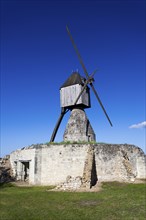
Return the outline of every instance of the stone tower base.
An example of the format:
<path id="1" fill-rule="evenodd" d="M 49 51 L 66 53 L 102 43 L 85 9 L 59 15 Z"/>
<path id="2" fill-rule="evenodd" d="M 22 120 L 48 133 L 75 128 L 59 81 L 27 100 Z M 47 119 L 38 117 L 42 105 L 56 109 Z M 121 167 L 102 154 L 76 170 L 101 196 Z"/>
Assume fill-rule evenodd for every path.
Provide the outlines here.
<path id="1" fill-rule="evenodd" d="M 87 142 L 96 141 L 96 139 L 95 134 L 91 125 L 88 119 L 84 110 L 82 109 L 76 108 L 72 110 L 71 113 L 70 117 L 65 130 L 63 138 L 64 138 L 64 141 L 83 141 Z"/>

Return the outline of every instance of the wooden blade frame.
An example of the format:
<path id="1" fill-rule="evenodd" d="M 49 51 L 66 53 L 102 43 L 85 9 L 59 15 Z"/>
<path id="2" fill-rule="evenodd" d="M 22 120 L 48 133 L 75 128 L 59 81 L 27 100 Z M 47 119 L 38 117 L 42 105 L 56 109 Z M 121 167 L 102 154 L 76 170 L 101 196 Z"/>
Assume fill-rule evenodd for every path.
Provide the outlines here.
<path id="1" fill-rule="evenodd" d="M 88 79 L 88 81 L 87 79 L 83 87 L 81 92 L 79 94 L 74 104 L 75 105 L 76 105 L 80 97 L 84 91 L 87 85 L 91 83 L 93 80 L 94 82 L 93 76 L 97 70 L 95 70 L 90 76 Z"/>
<path id="2" fill-rule="evenodd" d="M 84 64 L 81 56 L 77 47 L 71 34 L 69 30 L 68 26 L 66 26 L 66 29 L 72 43 L 78 57 L 80 63 L 82 67 L 87 78 L 87 80 L 89 79 L 89 75 L 86 68 Z M 109 117 L 108 114 L 107 114 L 105 109 L 95 89 L 92 83 L 93 82 L 89 83 L 99 103 L 107 118 L 111 126 L 113 126 Z"/>

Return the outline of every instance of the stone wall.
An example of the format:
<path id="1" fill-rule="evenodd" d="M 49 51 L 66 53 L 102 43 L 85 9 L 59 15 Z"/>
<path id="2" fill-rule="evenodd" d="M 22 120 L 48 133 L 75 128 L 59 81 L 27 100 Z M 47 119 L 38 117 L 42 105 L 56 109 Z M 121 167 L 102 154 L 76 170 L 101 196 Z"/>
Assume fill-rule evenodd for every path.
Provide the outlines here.
<path id="1" fill-rule="evenodd" d="M 86 157 L 86 153 L 88 148 L 88 145 L 84 146 L 85 145 L 50 145 L 50 146 L 42 148 L 42 163 L 41 170 L 42 168 L 41 177 L 41 184 L 46 184 L 55 185 L 66 180 L 66 177 L 70 175 L 70 176 L 74 177 L 81 176 L 83 175 L 84 163 Z"/>
<path id="2" fill-rule="evenodd" d="M 145 159 L 146 157 L 141 149 L 135 146 L 131 145 L 124 145 L 120 144 L 122 145 L 96 145 L 95 148 L 95 157 L 96 165 L 98 180 L 101 181 L 133 181 L 137 178 L 142 178 L 142 179 L 146 178 L 146 173 L 145 171 L 146 167 L 146 163 Z"/>
<path id="3" fill-rule="evenodd" d="M 10 156 L 10 161 L 13 172 L 15 179 L 19 181 L 24 180 L 24 168 L 22 162 L 30 161 L 29 162 L 29 182 L 30 184 L 34 184 L 35 182 L 35 155 L 37 148 L 31 148 L 33 147 L 27 148 L 26 146 L 26 148 L 19 150 L 17 150 L 11 153 Z"/>
<path id="4" fill-rule="evenodd" d="M 131 145 L 127 145 L 89 144 L 70 144 L 58 145 L 52 144 L 54 145 L 36 145 L 12 152 L 10 156 L 10 160 L 14 175 L 15 175 L 17 180 L 27 180 L 26 176 L 28 176 L 29 182 L 30 184 L 47 185 L 57 185 L 66 182 L 66 178 L 70 175 L 70 180 L 80 179 L 84 185 L 92 186 L 96 184 L 96 181 L 102 182 L 103 181 L 124 181 L 129 182 L 134 181 L 138 178 L 144 179 L 146 174 L 145 170 L 146 168 L 146 157 L 141 149 L 135 146 Z M 71 181 L 68 181 L 70 184 L 71 186 Z"/>

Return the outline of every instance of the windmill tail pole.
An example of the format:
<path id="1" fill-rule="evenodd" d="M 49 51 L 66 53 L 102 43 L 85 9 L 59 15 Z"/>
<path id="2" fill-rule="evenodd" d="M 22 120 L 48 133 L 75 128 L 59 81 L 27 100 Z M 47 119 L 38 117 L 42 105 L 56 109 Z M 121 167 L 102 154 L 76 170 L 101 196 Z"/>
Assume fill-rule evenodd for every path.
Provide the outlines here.
<path id="1" fill-rule="evenodd" d="M 67 111 L 66 112 L 66 108 L 62 108 L 61 111 L 60 117 L 59 118 L 54 129 L 51 137 L 50 142 L 54 142 L 54 140 L 56 136 L 58 130 L 61 122 L 63 118 Z"/>

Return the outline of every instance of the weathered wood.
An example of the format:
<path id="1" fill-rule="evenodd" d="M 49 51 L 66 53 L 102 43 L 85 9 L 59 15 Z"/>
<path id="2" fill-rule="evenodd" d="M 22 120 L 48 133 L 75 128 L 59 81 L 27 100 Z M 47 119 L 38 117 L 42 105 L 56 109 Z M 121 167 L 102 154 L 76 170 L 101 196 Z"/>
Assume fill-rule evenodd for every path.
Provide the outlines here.
<path id="1" fill-rule="evenodd" d="M 83 88 L 83 86 L 78 84 L 74 84 L 76 85 L 73 85 L 66 87 L 60 89 L 60 97 L 61 107 L 67 107 L 74 106 L 75 100 L 76 100 L 78 96 L 81 92 Z M 90 101 L 89 88 L 87 88 L 87 90 L 86 88 L 80 97 L 77 103 L 75 104 L 78 105 L 83 105 L 85 108 L 90 107 Z"/>
<path id="2" fill-rule="evenodd" d="M 51 137 L 50 142 L 54 142 L 55 137 L 58 130 L 61 122 L 63 118 L 67 111 L 66 112 L 66 108 L 62 108 L 61 111 L 60 117 L 59 118 L 54 129 Z"/>

